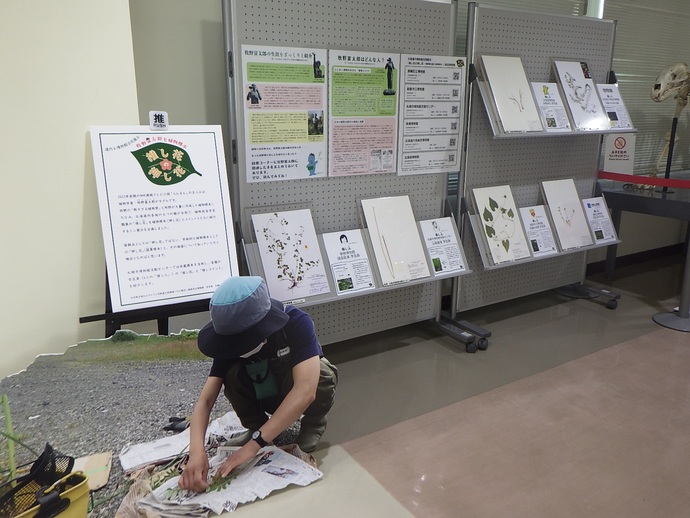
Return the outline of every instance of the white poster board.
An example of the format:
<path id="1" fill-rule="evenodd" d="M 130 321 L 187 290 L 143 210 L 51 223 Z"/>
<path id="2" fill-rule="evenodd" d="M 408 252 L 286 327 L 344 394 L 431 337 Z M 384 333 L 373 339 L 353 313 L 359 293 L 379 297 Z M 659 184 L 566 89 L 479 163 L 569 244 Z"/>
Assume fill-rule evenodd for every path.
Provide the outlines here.
<path id="1" fill-rule="evenodd" d="M 561 180 L 545 181 L 541 183 L 543 196 L 547 204 L 558 240 L 562 251 L 592 245 L 593 241 L 580 199 L 573 179 L 563 179 Z"/>
<path id="2" fill-rule="evenodd" d="M 543 131 L 542 125 L 539 113 L 532 94 L 532 90 L 525 73 L 521 58 L 517 56 L 481 55 L 481 62 L 504 132 L 517 132 Z"/>
<path id="3" fill-rule="evenodd" d="M 91 127 L 91 139 L 112 309 L 116 312 L 205 299 L 210 297 L 217 286 L 228 277 L 239 273 L 221 131 L 220 126 L 171 126 L 166 132 L 154 132 L 145 126 L 126 127 Z"/>
<path id="4" fill-rule="evenodd" d="M 419 232 L 408 195 L 361 200 L 362 207 L 377 265 L 384 286 L 408 282 L 412 280 L 429 277 L 430 273 L 424 249 L 420 237 Z"/>

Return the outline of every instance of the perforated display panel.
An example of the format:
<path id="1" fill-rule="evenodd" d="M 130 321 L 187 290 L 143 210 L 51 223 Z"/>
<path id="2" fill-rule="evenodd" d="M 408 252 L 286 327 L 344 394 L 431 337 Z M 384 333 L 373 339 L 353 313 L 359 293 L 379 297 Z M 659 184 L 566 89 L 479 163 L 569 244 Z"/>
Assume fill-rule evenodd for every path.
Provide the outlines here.
<path id="1" fill-rule="evenodd" d="M 455 6 L 425 1 L 400 0 L 224 0 L 224 23 L 227 49 L 237 57 L 242 44 L 442 55 L 453 55 Z M 448 175 L 441 174 L 398 177 L 392 174 L 254 183 L 247 183 L 244 162 L 244 131 L 242 117 L 230 106 L 230 127 L 236 129 L 232 138 L 237 140 L 237 163 L 231 166 L 231 183 L 238 192 L 232 196 L 244 238 L 247 243 L 255 242 L 250 215 L 263 208 L 270 210 L 289 210 L 307 206 L 311 209 L 317 234 L 361 227 L 359 199 L 409 193 L 416 220 L 442 216 Z M 307 309 L 314 319 L 321 342 L 326 344 L 436 317 L 440 303 L 440 282 L 424 284 L 311 306 Z M 240 106 L 242 89 L 235 87 L 232 80 L 228 84 L 236 106 Z M 241 63 L 234 59 L 235 80 L 239 80 Z"/>
<path id="2" fill-rule="evenodd" d="M 465 170 L 461 182 L 465 198 L 471 203 L 471 189 L 477 187 L 510 184 L 518 207 L 542 203 L 540 181 L 564 178 L 574 178 L 581 199 L 593 195 L 596 179 L 602 135 L 578 135 L 535 137 L 494 138 L 484 104 L 477 88 L 471 88 L 470 111 Z M 582 17 L 554 15 L 509 9 L 470 3 L 468 11 L 468 62 L 477 63 L 482 54 L 516 55 L 521 56 L 529 81 L 550 81 L 552 59 L 583 60 L 589 64 L 595 82 L 604 83 L 611 68 L 615 27 L 614 22 Z M 566 285 L 583 280 L 586 264 L 585 252 L 576 253 L 489 270 L 484 269 L 472 229 L 467 220 L 463 225 L 463 244 L 472 274 L 461 278 L 455 296 L 458 311 L 471 309 Z"/>

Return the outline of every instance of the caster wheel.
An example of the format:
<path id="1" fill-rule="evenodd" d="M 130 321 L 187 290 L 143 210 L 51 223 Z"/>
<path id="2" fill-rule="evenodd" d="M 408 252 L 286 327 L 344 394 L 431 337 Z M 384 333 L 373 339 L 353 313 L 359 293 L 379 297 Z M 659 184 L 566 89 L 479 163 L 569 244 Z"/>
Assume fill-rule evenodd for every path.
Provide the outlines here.
<path id="1" fill-rule="evenodd" d="M 617 308 L 617 300 L 613 299 L 606 302 L 605 307 L 612 310 Z"/>
<path id="2" fill-rule="evenodd" d="M 466 344 L 466 352 L 469 353 L 476 353 L 477 351 L 477 345 L 475 342 L 471 342 Z"/>
<path id="3" fill-rule="evenodd" d="M 487 350 L 489 345 L 489 341 L 485 338 L 480 338 L 477 345 L 478 349 L 483 351 Z"/>

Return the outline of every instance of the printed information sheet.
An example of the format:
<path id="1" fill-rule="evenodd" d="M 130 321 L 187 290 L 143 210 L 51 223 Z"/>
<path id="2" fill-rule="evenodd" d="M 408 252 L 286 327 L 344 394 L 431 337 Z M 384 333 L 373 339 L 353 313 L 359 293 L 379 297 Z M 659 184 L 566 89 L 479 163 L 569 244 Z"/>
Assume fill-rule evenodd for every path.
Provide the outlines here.
<path id="1" fill-rule="evenodd" d="M 205 299 L 210 297 L 217 286 L 227 278 L 239 273 L 222 138 L 220 126 L 172 126 L 166 132 L 155 132 L 144 126 L 129 127 L 91 127 L 91 138 L 112 309 L 116 312 Z"/>
<path id="2" fill-rule="evenodd" d="M 361 229 L 348 230 L 328 233 L 322 235 L 335 283 L 337 295 L 366 290 L 373 289 L 375 285 L 370 264 Z"/>
<path id="3" fill-rule="evenodd" d="M 598 244 L 617 241 L 616 232 L 607 207 L 602 197 L 582 199 L 582 204 L 596 243 Z"/>
<path id="4" fill-rule="evenodd" d="M 531 247 L 533 256 L 537 257 L 555 254 L 558 252 L 552 229 L 544 205 L 525 207 L 519 209 L 527 238 Z"/>
<path id="5" fill-rule="evenodd" d="M 326 88 L 327 54 L 324 49 L 273 47 L 242 45 L 243 103 L 247 183 L 319 177 L 325 177 L 327 173 L 327 153 Z"/>
<path id="6" fill-rule="evenodd" d="M 329 174 L 333 176 L 368 174 L 395 173 L 397 164 L 396 153 L 398 118 L 397 111 L 399 54 L 368 53 L 362 52 L 329 50 L 330 115 L 329 120 Z"/>
<path id="7" fill-rule="evenodd" d="M 544 127 L 547 132 L 571 132 L 570 123 L 565 106 L 562 101 L 557 83 L 532 82 L 531 83 L 538 109 L 541 115 Z"/>
<path id="8" fill-rule="evenodd" d="M 624 129 L 633 129 L 633 125 L 627 109 L 622 98 L 617 84 L 598 84 L 597 86 L 602 103 L 609 119 L 611 128 Z"/>
<path id="9" fill-rule="evenodd" d="M 450 217 L 420 221 L 419 223 L 428 253 L 431 259 L 433 271 L 435 276 L 457 272 L 463 272 L 467 270 L 465 257 Z"/>
<path id="10" fill-rule="evenodd" d="M 465 87 L 465 58 L 436 56 L 401 55 L 401 128 L 398 147 L 399 152 L 398 175 L 455 172 L 459 170 L 460 158 L 461 123 L 462 119 Z"/>

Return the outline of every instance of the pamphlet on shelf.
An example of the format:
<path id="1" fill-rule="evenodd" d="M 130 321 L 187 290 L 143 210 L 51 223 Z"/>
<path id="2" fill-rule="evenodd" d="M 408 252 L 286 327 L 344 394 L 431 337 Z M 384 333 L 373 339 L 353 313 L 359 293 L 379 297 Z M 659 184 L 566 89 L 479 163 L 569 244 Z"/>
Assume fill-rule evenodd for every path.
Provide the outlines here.
<path id="1" fill-rule="evenodd" d="M 481 63 L 485 79 L 488 83 L 504 133 L 543 131 L 543 127 L 522 62 L 521 58 L 516 56 L 481 55 Z"/>
<path id="2" fill-rule="evenodd" d="M 554 228 L 562 250 L 567 250 L 592 245 L 593 241 L 578 193 L 573 179 L 542 181 L 542 192 L 550 213 Z"/>
<path id="3" fill-rule="evenodd" d="M 622 129 L 633 129 L 633 125 L 620 93 L 619 88 L 617 84 L 599 84 L 597 87 L 603 105 L 608 117 L 611 128 Z"/>
<path id="4" fill-rule="evenodd" d="M 419 223 L 427 250 L 430 255 L 434 276 L 457 272 L 463 272 L 467 270 L 465 257 L 452 221 L 450 217 L 420 221 Z"/>
<path id="5" fill-rule="evenodd" d="M 493 263 L 498 264 L 531 257 L 530 248 L 523 230 L 518 211 L 509 185 L 496 186 L 472 189 L 475 202 L 476 212 L 481 221 L 483 237 L 487 244 Z"/>
<path id="6" fill-rule="evenodd" d="M 409 197 L 405 195 L 361 200 L 365 221 L 368 229 L 375 258 L 381 277 L 384 286 L 405 282 L 430 276 L 428 265 Z"/>
<path id="7" fill-rule="evenodd" d="M 590 131 L 603 131 L 609 129 L 609 120 L 599 98 L 588 64 L 584 61 L 568 61 L 554 60 L 553 65 L 554 74 L 563 92 L 563 97 L 569 108 L 575 130 Z"/>
<path id="8" fill-rule="evenodd" d="M 535 205 L 537 206 L 524 207 L 519 209 L 521 217 L 529 243 L 534 257 L 541 257 L 558 253 L 558 250 L 549 219 L 544 205 Z"/>
<path id="9" fill-rule="evenodd" d="M 271 297 L 283 302 L 298 300 L 317 295 L 331 293 L 310 209 L 253 214 L 251 215 L 265 278 Z"/>
<path id="10" fill-rule="evenodd" d="M 539 110 L 545 130 L 548 132 L 571 132 L 571 127 L 567 112 L 559 91 L 557 83 L 539 82 L 532 82 L 531 84 L 537 106 Z"/>
<path id="11" fill-rule="evenodd" d="M 582 200 L 582 204 L 596 244 L 601 244 L 610 242 L 613 243 L 618 241 L 614 226 L 607 206 L 603 197 L 595 197 Z"/>
<path id="12" fill-rule="evenodd" d="M 375 285 L 369 260 L 362 233 L 360 229 L 355 229 L 322 234 L 324 245 L 330 264 L 337 295 L 373 289 Z"/>

